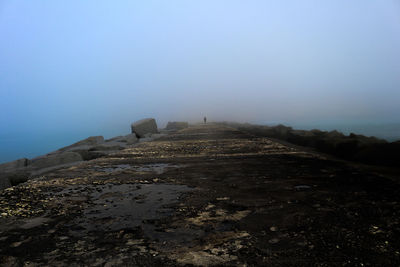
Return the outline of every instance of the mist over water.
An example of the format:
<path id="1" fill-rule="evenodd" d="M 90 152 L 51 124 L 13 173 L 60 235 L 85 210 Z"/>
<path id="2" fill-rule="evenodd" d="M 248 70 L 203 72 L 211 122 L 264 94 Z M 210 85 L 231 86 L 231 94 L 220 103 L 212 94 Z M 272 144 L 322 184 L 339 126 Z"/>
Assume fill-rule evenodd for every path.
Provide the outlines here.
<path id="1" fill-rule="evenodd" d="M 102 135 L 108 137 L 130 133 L 130 122 L 147 117 L 154 117 L 162 128 L 169 120 L 198 122 L 206 115 L 210 121 L 233 121 L 263 124 L 284 124 L 300 129 L 340 130 L 347 134 L 352 132 L 394 140 L 400 139 L 400 6 L 397 1 L 316 1 L 202 1 L 197 3 L 185 1 L 146 1 L 142 3 L 131 1 L 71 1 L 64 3 L 53 1 L 0 1 L 0 162 L 43 154 L 92 135 Z"/>

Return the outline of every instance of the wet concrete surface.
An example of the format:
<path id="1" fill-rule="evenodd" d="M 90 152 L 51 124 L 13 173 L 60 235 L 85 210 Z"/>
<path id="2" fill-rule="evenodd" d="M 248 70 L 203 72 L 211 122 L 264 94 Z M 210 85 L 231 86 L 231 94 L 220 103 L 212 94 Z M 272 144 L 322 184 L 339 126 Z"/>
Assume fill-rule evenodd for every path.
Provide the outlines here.
<path id="1" fill-rule="evenodd" d="M 231 128 L 214 125 L 203 125 L 185 129 L 154 141 L 141 144 L 108 156 L 45 174 L 38 178 L 0 192 L 0 266 L 132 266 L 223 265 L 276 266 L 400 266 L 400 187 L 397 179 L 368 171 L 364 168 L 278 143 L 266 138 L 257 138 Z"/>
<path id="2" fill-rule="evenodd" d="M 112 184 L 106 184 L 102 185 L 82 186 L 71 186 L 56 194 L 56 198 L 68 197 L 72 199 L 85 201 L 85 204 L 89 203 L 82 210 L 82 215 L 71 223 L 71 228 L 79 224 L 79 230 L 69 232 L 76 236 L 81 236 L 93 231 L 119 231 L 127 228 L 144 227 L 149 222 L 167 217 L 173 215 L 173 209 L 169 207 L 177 202 L 183 193 L 193 190 L 188 187 L 183 185 L 163 184 L 122 184 L 118 185 Z"/>
<path id="3" fill-rule="evenodd" d="M 125 164 L 121 164 L 109 166 L 94 166 L 94 170 L 95 169 L 100 172 L 104 172 L 108 173 L 113 172 L 118 172 L 130 169 L 133 169 L 138 172 L 150 172 L 158 174 L 161 174 L 167 170 L 165 169 L 179 167 L 178 165 L 174 165 L 166 163 L 155 163 L 153 164 L 136 165 Z"/>

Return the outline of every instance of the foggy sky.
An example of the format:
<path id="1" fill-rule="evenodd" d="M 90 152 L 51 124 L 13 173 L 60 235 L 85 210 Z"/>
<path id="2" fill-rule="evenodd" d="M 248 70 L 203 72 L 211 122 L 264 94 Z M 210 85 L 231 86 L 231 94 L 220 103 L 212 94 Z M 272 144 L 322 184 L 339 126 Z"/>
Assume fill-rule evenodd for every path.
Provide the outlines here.
<path id="1" fill-rule="evenodd" d="M 290 1 L 99 1 L 0 1 L 0 138 L 22 133 L 31 135 L 77 133 L 84 135 L 115 135 L 127 132 L 132 121 L 146 117 L 155 117 L 161 125 L 170 120 L 200 121 L 205 114 L 211 120 L 229 120 L 262 123 L 316 123 L 320 122 L 351 123 L 400 122 L 400 3 L 396 0 L 374 1 L 362 0 Z"/>

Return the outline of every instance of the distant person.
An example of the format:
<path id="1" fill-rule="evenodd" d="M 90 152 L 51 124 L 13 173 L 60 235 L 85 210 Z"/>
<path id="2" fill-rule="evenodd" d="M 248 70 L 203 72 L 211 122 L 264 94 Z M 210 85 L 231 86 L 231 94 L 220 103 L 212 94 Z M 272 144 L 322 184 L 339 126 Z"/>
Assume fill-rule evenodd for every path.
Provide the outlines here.
<path id="1" fill-rule="evenodd" d="M 204 124 L 206 124 L 207 119 L 208 118 L 204 117 Z"/>

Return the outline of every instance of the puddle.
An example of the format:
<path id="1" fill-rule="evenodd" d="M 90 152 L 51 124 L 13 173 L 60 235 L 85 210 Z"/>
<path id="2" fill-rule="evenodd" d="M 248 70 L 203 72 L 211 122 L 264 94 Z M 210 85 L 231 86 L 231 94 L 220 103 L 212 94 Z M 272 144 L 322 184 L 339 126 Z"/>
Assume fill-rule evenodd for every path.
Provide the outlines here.
<path id="1" fill-rule="evenodd" d="M 180 167 L 177 165 L 172 165 L 164 163 L 161 163 L 157 164 L 150 164 L 141 166 L 136 169 L 137 171 L 142 172 L 155 172 L 156 174 L 160 174 L 164 173 L 167 168 L 172 167 Z"/>
<path id="2" fill-rule="evenodd" d="M 20 226 L 23 229 L 29 229 L 34 228 L 48 222 L 50 220 L 49 218 L 41 217 L 38 217 L 34 218 L 26 220 L 24 224 Z"/>
<path id="3" fill-rule="evenodd" d="M 63 190 L 57 195 L 71 197 L 87 195 L 89 205 L 83 211 L 82 217 L 76 218 L 72 225 L 80 225 L 79 230 L 71 230 L 71 234 L 76 235 L 81 235 L 93 231 L 115 231 L 128 228 L 134 228 L 145 225 L 151 225 L 156 220 L 170 216 L 174 211 L 172 205 L 178 201 L 182 194 L 194 190 L 184 185 L 158 184 L 124 184 L 120 185 L 107 184 L 103 185 L 75 186 Z M 152 227 L 145 227 L 150 231 Z"/>
<path id="4" fill-rule="evenodd" d="M 294 186 L 295 190 L 299 191 L 303 191 L 311 189 L 311 186 L 305 185 L 296 185 L 298 186 Z"/>
<path id="5" fill-rule="evenodd" d="M 94 167 L 96 170 L 97 171 L 110 173 L 114 172 L 118 172 L 124 170 L 133 168 L 132 167 L 132 166 L 128 164 L 119 164 L 121 165 L 116 165 L 111 167 L 107 167 L 95 166 Z"/>
<path id="6" fill-rule="evenodd" d="M 156 163 L 154 164 L 147 164 L 139 166 L 136 165 L 134 166 L 127 164 L 122 164 L 116 165 L 109 167 L 94 166 L 95 170 L 97 171 L 110 173 L 115 172 L 117 172 L 130 169 L 130 170 L 134 170 L 138 172 L 152 172 L 157 174 L 161 174 L 165 172 L 167 168 L 174 168 L 181 167 L 178 165 L 173 165 L 166 163 Z"/>

